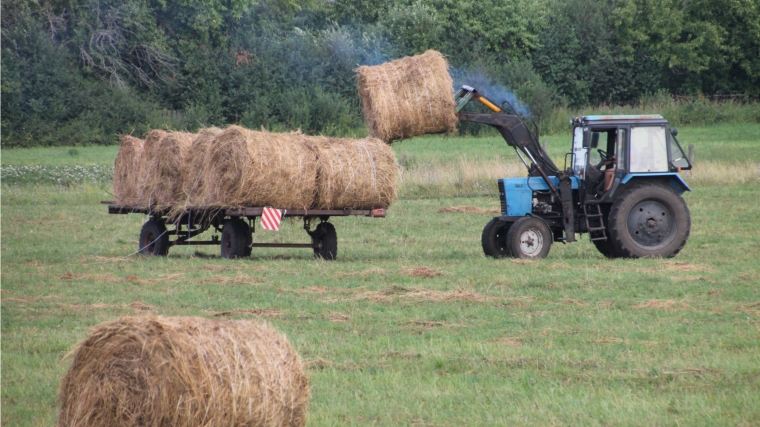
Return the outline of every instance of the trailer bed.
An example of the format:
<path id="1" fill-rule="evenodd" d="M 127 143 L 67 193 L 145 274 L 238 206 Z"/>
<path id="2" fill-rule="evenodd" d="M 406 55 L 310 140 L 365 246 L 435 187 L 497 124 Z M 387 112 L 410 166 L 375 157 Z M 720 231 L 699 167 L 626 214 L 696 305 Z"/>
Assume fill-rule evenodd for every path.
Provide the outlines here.
<path id="1" fill-rule="evenodd" d="M 142 227 L 139 243 L 139 253 L 151 256 L 166 256 L 170 247 L 181 245 L 220 245 L 222 258 L 237 258 L 251 255 L 253 247 L 311 248 L 314 252 L 315 257 L 333 261 L 337 256 L 337 236 L 334 225 L 328 221 L 330 217 L 362 216 L 374 218 L 385 218 L 387 209 L 381 206 L 371 209 L 356 209 L 350 208 L 325 210 L 319 209 L 284 210 L 282 217 L 303 217 L 305 230 L 311 239 L 310 243 L 257 243 L 253 241 L 257 218 L 262 216 L 265 207 L 226 207 L 192 206 L 183 208 L 182 213 L 170 218 L 171 208 L 140 207 L 120 205 L 112 201 L 101 201 L 108 206 L 108 214 L 144 214 L 150 217 Z M 214 234 L 210 240 L 189 240 L 213 227 L 221 236 Z M 314 222 L 319 222 L 313 231 L 311 227 Z"/>

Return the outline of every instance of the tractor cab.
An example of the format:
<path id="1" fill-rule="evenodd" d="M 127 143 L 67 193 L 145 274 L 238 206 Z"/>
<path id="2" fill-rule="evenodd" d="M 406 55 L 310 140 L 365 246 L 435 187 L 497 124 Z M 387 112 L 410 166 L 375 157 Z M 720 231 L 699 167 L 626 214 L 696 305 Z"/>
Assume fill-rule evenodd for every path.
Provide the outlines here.
<path id="1" fill-rule="evenodd" d="M 689 189 L 675 172 L 691 169 L 691 165 L 676 138 L 677 129 L 671 129 L 667 121 L 661 115 L 609 115 L 607 116 L 583 116 L 572 120 L 573 132 L 572 152 L 568 154 L 571 165 L 569 172 L 578 177 L 584 184 L 584 197 L 590 201 L 611 201 L 621 184 L 625 184 L 636 178 L 669 177 L 677 182 L 671 184 L 679 194 Z"/>

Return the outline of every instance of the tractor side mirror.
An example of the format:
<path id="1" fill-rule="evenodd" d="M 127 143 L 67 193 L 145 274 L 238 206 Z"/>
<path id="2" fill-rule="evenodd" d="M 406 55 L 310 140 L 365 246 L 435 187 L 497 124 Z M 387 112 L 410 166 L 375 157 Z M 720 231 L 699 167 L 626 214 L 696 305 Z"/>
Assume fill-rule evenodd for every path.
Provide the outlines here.
<path id="1" fill-rule="evenodd" d="M 677 137 L 678 132 L 678 128 L 672 128 L 671 131 L 671 135 L 675 137 L 676 135 Z"/>

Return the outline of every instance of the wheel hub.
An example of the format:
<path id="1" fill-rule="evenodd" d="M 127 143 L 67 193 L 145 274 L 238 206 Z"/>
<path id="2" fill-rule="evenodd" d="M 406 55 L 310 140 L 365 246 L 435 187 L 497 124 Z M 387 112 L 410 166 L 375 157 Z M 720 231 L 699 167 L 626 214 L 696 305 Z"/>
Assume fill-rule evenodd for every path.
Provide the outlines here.
<path id="1" fill-rule="evenodd" d="M 640 203 L 633 207 L 629 215 L 627 223 L 629 233 L 631 237 L 637 244 L 647 247 L 654 247 L 667 244 L 674 234 L 676 230 L 673 211 L 666 205 L 656 200 L 648 200 Z"/>
<path id="2" fill-rule="evenodd" d="M 520 240 L 520 244 L 521 250 L 525 255 L 532 256 L 537 253 L 540 252 L 543 246 L 543 236 L 537 229 L 531 228 L 524 231 L 521 235 Z"/>

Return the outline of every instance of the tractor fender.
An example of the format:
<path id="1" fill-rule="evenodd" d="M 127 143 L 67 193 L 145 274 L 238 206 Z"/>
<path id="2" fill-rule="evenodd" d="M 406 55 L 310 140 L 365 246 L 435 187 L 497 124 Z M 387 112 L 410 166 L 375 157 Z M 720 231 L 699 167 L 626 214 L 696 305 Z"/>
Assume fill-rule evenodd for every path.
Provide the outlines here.
<path id="1" fill-rule="evenodd" d="M 682 195 L 686 191 L 691 191 L 691 189 L 679 174 L 674 172 L 668 173 L 630 173 L 623 177 L 620 183 L 622 185 L 628 184 L 630 182 L 643 182 L 655 180 L 659 181 L 664 180 L 668 180 L 670 186 L 678 195 Z"/>

